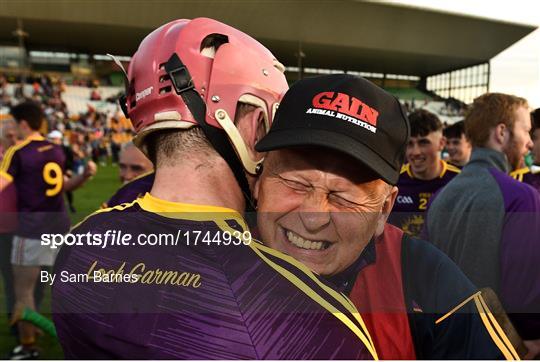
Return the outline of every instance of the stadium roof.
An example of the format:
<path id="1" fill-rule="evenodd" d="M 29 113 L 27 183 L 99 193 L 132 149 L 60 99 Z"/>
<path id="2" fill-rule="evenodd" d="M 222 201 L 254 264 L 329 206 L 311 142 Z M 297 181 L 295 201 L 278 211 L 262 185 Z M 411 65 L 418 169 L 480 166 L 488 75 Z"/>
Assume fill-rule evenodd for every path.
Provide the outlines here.
<path id="1" fill-rule="evenodd" d="M 132 55 L 142 38 L 155 27 L 175 18 L 211 17 L 236 27 L 252 35 L 272 50 L 283 64 L 293 66 L 297 64 L 297 53 L 300 45 L 304 54 L 303 65 L 308 67 L 423 76 L 439 73 L 485 62 L 534 30 L 534 26 L 524 25 L 408 7 L 351 0 L 317 1 L 267 1 L 222 0 L 218 1 L 181 1 L 74 0 L 70 1 L 2 1 L 0 8 L 0 44 L 17 44 L 12 32 L 17 28 L 17 17 L 23 20 L 24 30 L 30 34 L 25 43 L 29 49 L 52 50 L 96 54 Z"/>

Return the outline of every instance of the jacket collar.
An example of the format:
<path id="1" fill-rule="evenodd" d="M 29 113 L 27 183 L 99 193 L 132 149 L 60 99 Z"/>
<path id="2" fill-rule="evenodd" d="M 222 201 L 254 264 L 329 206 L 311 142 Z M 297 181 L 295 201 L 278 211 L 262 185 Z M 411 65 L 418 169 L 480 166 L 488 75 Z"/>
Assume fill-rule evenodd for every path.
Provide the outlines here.
<path id="1" fill-rule="evenodd" d="M 501 152 L 488 148 L 478 147 L 474 147 L 469 164 L 466 167 L 470 165 L 474 165 L 488 168 L 493 167 L 503 172 L 508 174 L 511 170 L 509 163 L 505 154 Z"/>
<path id="2" fill-rule="evenodd" d="M 352 289 L 359 273 L 363 268 L 375 262 L 376 260 L 376 252 L 374 239 L 372 239 L 366 246 L 356 261 L 341 273 L 331 276 L 325 278 L 334 285 L 339 291 L 344 293 L 348 295 Z"/>

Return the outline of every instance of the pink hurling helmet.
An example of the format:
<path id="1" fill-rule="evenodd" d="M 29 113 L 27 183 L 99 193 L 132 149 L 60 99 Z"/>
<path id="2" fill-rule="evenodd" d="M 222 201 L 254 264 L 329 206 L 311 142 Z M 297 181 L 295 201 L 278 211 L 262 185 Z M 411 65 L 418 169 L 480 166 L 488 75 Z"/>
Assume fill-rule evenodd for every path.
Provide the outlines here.
<path id="1" fill-rule="evenodd" d="M 137 134 L 133 142 L 144 150 L 145 137 L 153 131 L 176 128 L 186 129 L 199 124 L 213 146 L 230 165 L 238 180 L 239 167 L 253 175 L 257 173 L 260 161 L 251 160 L 245 144 L 234 123 L 237 103 L 246 103 L 262 109 L 265 117 L 265 126 L 268 131 L 278 104 L 288 87 L 284 74 L 284 68 L 267 48 L 251 37 L 227 25 L 208 18 L 199 18 L 191 20 L 182 19 L 170 22 L 156 29 L 145 38 L 132 58 L 128 70 L 128 83 L 123 108 L 131 120 Z M 242 164 L 235 169 L 231 163 L 238 163 L 238 158 Z"/>

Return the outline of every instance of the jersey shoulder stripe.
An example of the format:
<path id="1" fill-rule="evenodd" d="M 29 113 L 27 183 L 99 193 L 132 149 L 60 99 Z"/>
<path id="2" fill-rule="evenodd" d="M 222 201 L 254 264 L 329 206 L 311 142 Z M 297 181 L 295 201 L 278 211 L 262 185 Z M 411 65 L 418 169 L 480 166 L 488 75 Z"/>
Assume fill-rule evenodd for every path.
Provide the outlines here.
<path id="1" fill-rule="evenodd" d="M 147 172 L 146 172 L 134 178 L 126 183 L 121 187 L 123 187 L 132 183 L 140 179 L 148 176 L 154 173 L 156 171 L 152 170 Z"/>
<path id="2" fill-rule="evenodd" d="M 443 178 L 447 171 L 448 172 L 458 174 L 462 171 L 458 168 L 454 166 L 443 160 L 441 160 L 442 168 L 439 178 Z"/>
<path id="3" fill-rule="evenodd" d="M 530 169 L 528 167 L 524 167 L 513 171 L 509 174 L 509 176 L 521 182 L 523 182 L 523 178 L 526 174 L 530 173 Z"/>
<path id="4" fill-rule="evenodd" d="M 33 139 L 28 139 L 16 145 L 10 147 L 6 152 L 3 159 L 2 158 L 2 162 L 0 165 L 0 170 L 6 172 L 9 168 L 11 164 L 12 159 L 15 153 L 16 152 L 21 149 L 28 145 L 32 140 Z"/>
<path id="5" fill-rule="evenodd" d="M 366 327 L 361 318 L 360 314 L 348 298 L 332 289 L 321 281 L 304 265 L 290 257 L 264 246 L 253 239 L 246 251 L 253 254 L 262 264 L 274 271 L 276 275 L 280 275 L 293 285 L 295 289 L 304 294 L 313 302 L 321 307 L 330 314 L 330 318 L 335 318 L 356 336 L 358 342 L 365 346 L 373 358 L 378 358 L 373 342 Z M 174 205 L 167 203 L 159 202 L 164 200 L 154 199 L 149 193 L 142 198 L 129 203 L 97 211 L 85 219 L 113 211 L 129 211 L 129 208 L 138 206 L 145 211 L 158 214 L 165 208 L 170 212 Z M 228 209 L 213 207 L 218 213 L 215 222 L 219 229 L 233 233 L 235 229 L 225 220 L 220 220 L 219 210 L 222 214 L 231 215 L 231 213 L 222 213 Z M 188 204 L 180 204 L 176 205 L 183 210 Z M 198 207 L 202 209 L 209 210 L 210 206 Z M 185 219 L 183 211 L 181 219 Z M 198 205 L 193 205 L 196 209 Z"/>
<path id="6" fill-rule="evenodd" d="M 73 231 L 84 223 L 91 218 L 99 214 L 105 213 L 113 211 L 125 211 L 131 207 L 135 205 L 137 200 L 134 201 L 129 203 L 126 203 L 122 204 L 112 207 L 99 209 L 85 217 L 84 219 L 72 227 L 69 232 L 71 233 Z"/>
<path id="7" fill-rule="evenodd" d="M 249 246 L 263 261 L 302 291 L 320 305 L 331 313 L 351 330 L 362 342 L 371 354 L 373 358 L 377 360 L 378 356 L 373 341 L 365 324 L 360 314 L 352 302 L 344 295 L 336 291 L 317 278 L 306 266 L 295 259 L 278 251 L 265 246 L 257 241 L 252 240 Z"/>
<path id="8" fill-rule="evenodd" d="M 447 167 L 448 171 L 455 173 L 459 173 L 462 171 L 459 168 L 451 164 L 447 163 Z"/>
<path id="9" fill-rule="evenodd" d="M 6 172 L 0 169 L 0 177 L 1 177 L 6 181 L 9 183 L 13 182 L 13 176 Z"/>
<path id="10" fill-rule="evenodd" d="M 411 164 L 407 163 L 403 165 L 401 169 L 400 174 L 402 174 L 406 173 L 410 174 L 410 165 Z"/>
<path id="11" fill-rule="evenodd" d="M 507 360 L 521 360 L 518 354 L 502 328 L 493 315 L 483 298 L 480 290 L 466 299 L 443 316 L 436 320 L 435 324 L 439 324 L 470 302 L 474 302 L 479 315 L 486 330 L 496 345 Z"/>

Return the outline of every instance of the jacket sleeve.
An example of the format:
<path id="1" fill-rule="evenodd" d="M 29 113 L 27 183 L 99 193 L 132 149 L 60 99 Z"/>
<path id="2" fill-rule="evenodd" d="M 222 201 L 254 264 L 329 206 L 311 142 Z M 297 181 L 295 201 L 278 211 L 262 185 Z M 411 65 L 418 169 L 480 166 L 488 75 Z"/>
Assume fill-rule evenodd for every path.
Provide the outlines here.
<path id="1" fill-rule="evenodd" d="M 540 339 L 540 287 L 540 274 L 537 269 L 540 262 L 540 195 L 531 186 L 524 184 L 519 184 L 520 188 L 516 188 L 514 193 L 505 198 L 505 216 L 501 238 L 500 247 L 500 298 L 517 330 L 524 339 Z"/>
<path id="2" fill-rule="evenodd" d="M 419 240 L 406 238 L 403 245 L 403 270 L 405 295 L 409 311 L 409 319 L 418 359 L 455 359 L 459 360 L 478 359 L 519 359 L 518 355 L 488 310 L 479 292 L 453 262 L 445 255 L 429 243 Z"/>

